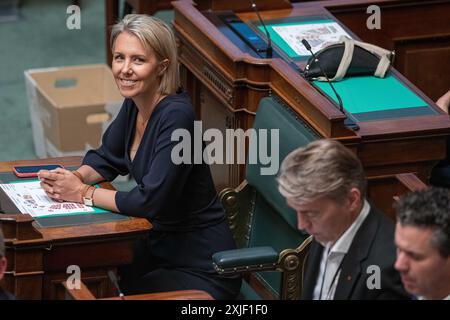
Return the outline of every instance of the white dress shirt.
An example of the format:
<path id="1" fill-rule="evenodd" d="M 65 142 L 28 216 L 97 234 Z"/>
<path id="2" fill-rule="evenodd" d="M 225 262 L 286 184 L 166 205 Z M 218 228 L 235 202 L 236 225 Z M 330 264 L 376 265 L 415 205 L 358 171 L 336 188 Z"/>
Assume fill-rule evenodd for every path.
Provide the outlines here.
<path id="1" fill-rule="evenodd" d="M 313 294 L 313 300 L 333 300 L 336 288 L 339 278 L 341 270 L 341 264 L 344 257 L 348 251 L 353 241 L 355 235 L 358 230 L 370 211 L 370 204 L 365 200 L 361 211 L 358 216 L 352 224 L 341 236 L 334 244 L 330 243 L 326 244 L 322 254 L 321 263 Z"/>

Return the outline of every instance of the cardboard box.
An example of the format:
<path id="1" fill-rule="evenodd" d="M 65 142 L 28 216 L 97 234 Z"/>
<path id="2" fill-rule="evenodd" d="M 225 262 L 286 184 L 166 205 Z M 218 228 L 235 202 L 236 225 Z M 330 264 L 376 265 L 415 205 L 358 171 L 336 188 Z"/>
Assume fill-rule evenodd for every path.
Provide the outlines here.
<path id="1" fill-rule="evenodd" d="M 117 114 L 124 100 L 117 88 L 111 70 L 106 64 L 28 70 L 24 71 L 27 90 L 35 150 L 38 158 L 78 155 L 83 156 L 87 150 L 99 147 L 103 133 Z"/>

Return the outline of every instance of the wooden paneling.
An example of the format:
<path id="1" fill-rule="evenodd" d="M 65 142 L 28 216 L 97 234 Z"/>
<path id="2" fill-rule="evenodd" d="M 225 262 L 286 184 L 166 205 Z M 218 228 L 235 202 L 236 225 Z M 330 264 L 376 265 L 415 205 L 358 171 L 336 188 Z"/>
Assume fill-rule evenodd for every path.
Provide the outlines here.
<path id="1" fill-rule="evenodd" d="M 408 40 L 396 42 L 396 51 L 401 58 L 397 64 L 399 69 L 403 70 L 403 74 L 435 101 L 450 89 L 450 37 L 443 37 L 439 39 L 435 38 L 431 39 Z"/>
<path id="2" fill-rule="evenodd" d="M 392 220 L 396 221 L 395 202 L 401 196 L 409 192 L 418 190 L 427 187 L 414 173 L 403 174 L 386 176 L 381 176 L 377 178 L 368 178 L 368 197 L 371 199 L 378 199 L 375 203 L 377 208 L 388 215 Z"/>

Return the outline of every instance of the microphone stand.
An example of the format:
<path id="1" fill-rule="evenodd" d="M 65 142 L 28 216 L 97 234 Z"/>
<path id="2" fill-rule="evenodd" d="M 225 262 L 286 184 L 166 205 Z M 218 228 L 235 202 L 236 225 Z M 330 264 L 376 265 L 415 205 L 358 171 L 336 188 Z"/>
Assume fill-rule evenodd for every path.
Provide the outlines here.
<path id="1" fill-rule="evenodd" d="M 343 103 L 341 98 L 339 94 L 338 94 L 329 78 L 326 73 L 323 69 L 321 65 L 319 60 L 312 50 L 311 46 L 310 45 L 306 39 L 302 39 L 302 43 L 306 49 L 310 52 L 318 66 L 321 72 L 324 76 L 338 100 L 338 107 L 341 112 L 348 117 L 344 120 L 344 124 L 352 130 L 357 131 L 355 130 L 359 130 L 359 127 L 354 120 L 353 120 L 351 115 L 347 113 L 343 107 Z"/>
<path id="2" fill-rule="evenodd" d="M 254 10 L 259 20 L 265 31 L 268 43 L 267 45 L 266 52 L 266 58 L 272 58 L 273 51 L 271 42 L 271 38 L 269 33 L 263 20 L 260 15 L 259 11 L 254 0 L 250 0 L 251 2 L 252 9 Z"/>
<path id="3" fill-rule="evenodd" d="M 113 283 L 117 290 L 119 294 L 119 296 L 121 300 L 125 300 L 125 297 L 120 288 L 118 284 L 118 281 L 113 271 L 112 272 L 111 270 L 107 272 L 108 277 L 112 283 Z"/>

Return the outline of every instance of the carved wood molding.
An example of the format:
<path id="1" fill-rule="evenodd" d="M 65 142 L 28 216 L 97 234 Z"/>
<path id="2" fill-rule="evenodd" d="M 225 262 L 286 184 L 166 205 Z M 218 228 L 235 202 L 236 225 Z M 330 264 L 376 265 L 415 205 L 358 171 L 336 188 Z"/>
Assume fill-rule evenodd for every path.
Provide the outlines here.
<path id="1" fill-rule="evenodd" d="M 230 106 L 233 106 L 235 97 L 234 91 L 231 85 L 229 85 L 225 79 L 217 72 L 212 68 L 206 65 L 203 65 L 202 72 L 202 73 L 212 86 L 216 88 L 216 90 L 222 93 Z"/>

